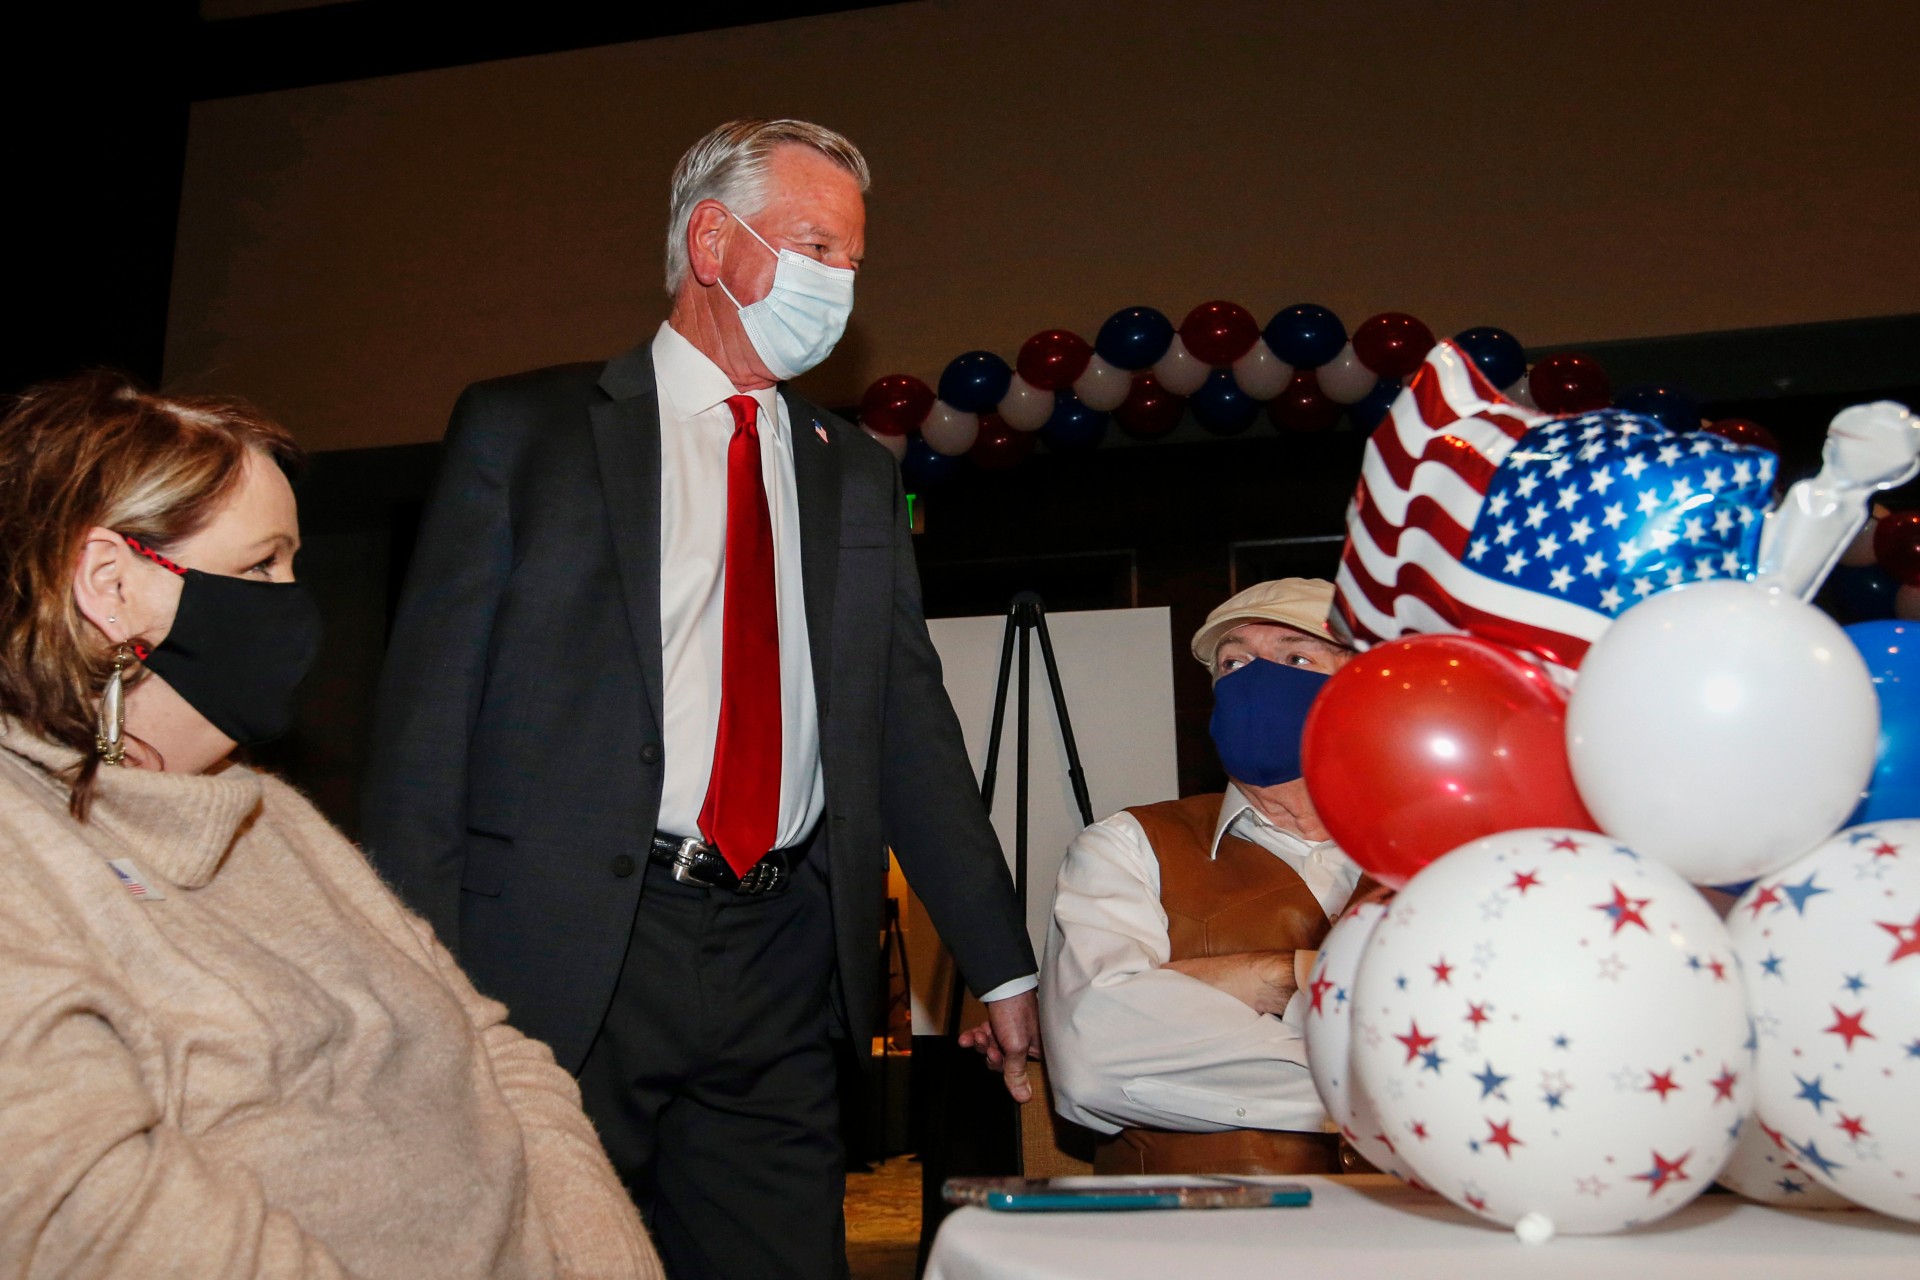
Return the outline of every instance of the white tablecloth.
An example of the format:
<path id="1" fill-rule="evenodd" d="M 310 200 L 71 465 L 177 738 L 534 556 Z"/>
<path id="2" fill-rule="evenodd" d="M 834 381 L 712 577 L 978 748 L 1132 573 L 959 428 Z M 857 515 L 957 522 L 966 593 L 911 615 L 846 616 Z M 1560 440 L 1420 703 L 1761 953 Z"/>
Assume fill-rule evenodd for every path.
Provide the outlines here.
<path id="1" fill-rule="evenodd" d="M 1311 1208 L 1018 1214 L 966 1207 L 949 1216 L 936 1239 L 925 1280 L 1165 1280 L 1294 1277 L 1351 1280 L 1361 1277 L 1472 1277 L 1476 1280 L 1578 1280 L 1585 1277 L 1705 1280 L 1824 1280 L 1828 1277 L 1920 1278 L 1920 1227 L 1862 1211 L 1821 1213 L 1772 1209 L 1729 1195 L 1712 1195 L 1649 1227 L 1615 1236 L 1560 1237 L 1540 1247 L 1521 1244 L 1511 1233 L 1383 1175 L 1346 1178 L 1302 1177 L 1315 1193 Z"/>

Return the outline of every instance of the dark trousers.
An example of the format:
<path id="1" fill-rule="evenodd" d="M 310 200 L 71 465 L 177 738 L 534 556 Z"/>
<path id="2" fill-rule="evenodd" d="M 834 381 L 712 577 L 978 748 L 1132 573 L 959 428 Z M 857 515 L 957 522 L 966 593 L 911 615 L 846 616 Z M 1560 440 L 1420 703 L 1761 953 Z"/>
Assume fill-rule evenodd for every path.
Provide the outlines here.
<path id="1" fill-rule="evenodd" d="M 787 890 L 753 897 L 680 884 L 663 868 L 649 865 L 627 957 L 608 1015 L 580 1073 L 584 1106 L 649 1227 L 671 1280 L 834 1280 L 845 1275 L 844 1171 L 827 1003 L 834 948 L 830 901 L 820 858 L 802 862 Z"/>

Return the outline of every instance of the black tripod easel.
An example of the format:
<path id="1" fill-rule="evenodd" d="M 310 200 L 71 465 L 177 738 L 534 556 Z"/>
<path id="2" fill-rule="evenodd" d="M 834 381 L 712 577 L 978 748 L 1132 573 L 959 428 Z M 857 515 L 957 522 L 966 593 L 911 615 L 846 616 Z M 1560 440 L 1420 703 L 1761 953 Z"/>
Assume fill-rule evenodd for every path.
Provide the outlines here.
<path id="1" fill-rule="evenodd" d="M 1041 597 L 1030 590 L 1015 594 L 1009 608 L 999 656 L 993 710 L 981 784 L 982 801 L 990 815 L 995 797 L 1010 683 L 1015 693 L 1015 781 L 1014 874 L 1016 895 L 1024 923 L 1029 895 L 1028 864 L 1031 744 L 1031 640 L 1037 636 L 1054 711 L 1060 728 L 1069 781 L 1083 825 L 1094 823 L 1092 808 Z M 944 1038 L 948 1059 L 935 1081 L 924 1150 L 921 1154 L 923 1180 L 920 1265 L 923 1270 L 933 1236 L 949 1209 L 941 1195 L 941 1186 L 951 1173 L 1015 1173 L 1020 1149 L 1019 1109 L 1012 1110 L 1011 1151 L 1015 1168 L 970 1168 L 971 1160 L 956 1160 L 951 1140 L 959 1118 L 956 1113 L 956 1084 L 963 1054 L 957 1047 L 967 993 L 963 976 L 955 965 L 945 1019 Z M 1006 1103 L 997 1079 L 991 1085 L 998 1105 Z M 1017 655 L 1017 680 L 1011 680 Z"/>

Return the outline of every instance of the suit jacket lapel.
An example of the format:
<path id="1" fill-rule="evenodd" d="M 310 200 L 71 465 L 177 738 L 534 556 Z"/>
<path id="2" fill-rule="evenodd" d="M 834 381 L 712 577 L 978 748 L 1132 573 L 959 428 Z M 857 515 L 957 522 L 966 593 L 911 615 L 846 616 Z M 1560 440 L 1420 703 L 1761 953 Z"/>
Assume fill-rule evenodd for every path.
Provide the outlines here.
<path id="1" fill-rule="evenodd" d="M 598 384 L 613 399 L 590 410 L 609 527 L 643 686 L 656 733 L 663 724 L 663 662 L 661 632 L 661 456 L 658 400 L 650 348 L 644 345 L 608 362 Z"/>
<path id="2" fill-rule="evenodd" d="M 841 471 L 834 447 L 823 434 L 825 415 L 783 389 L 781 393 L 787 406 L 794 461 L 796 495 L 798 499 L 804 598 L 818 710 L 823 727 L 828 713 L 831 664 L 833 605 L 836 591 L 841 510 Z"/>

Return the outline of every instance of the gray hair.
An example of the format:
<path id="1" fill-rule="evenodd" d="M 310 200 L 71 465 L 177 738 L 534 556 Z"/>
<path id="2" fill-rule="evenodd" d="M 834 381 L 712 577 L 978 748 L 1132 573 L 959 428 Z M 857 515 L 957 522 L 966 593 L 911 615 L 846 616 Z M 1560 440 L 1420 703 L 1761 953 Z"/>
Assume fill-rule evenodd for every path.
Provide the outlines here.
<path id="1" fill-rule="evenodd" d="M 691 147 L 681 158 L 673 175 L 666 246 L 665 284 L 669 297 L 676 296 L 689 271 L 687 237 L 692 211 L 703 200 L 714 199 L 738 214 L 749 217 L 765 208 L 772 195 L 767 189 L 768 161 L 775 150 L 784 145 L 803 145 L 829 158 L 856 178 L 862 193 L 870 188 L 870 170 L 859 150 L 844 136 L 818 125 L 795 119 L 744 119 L 724 123 Z"/>

